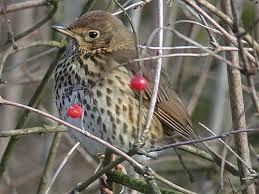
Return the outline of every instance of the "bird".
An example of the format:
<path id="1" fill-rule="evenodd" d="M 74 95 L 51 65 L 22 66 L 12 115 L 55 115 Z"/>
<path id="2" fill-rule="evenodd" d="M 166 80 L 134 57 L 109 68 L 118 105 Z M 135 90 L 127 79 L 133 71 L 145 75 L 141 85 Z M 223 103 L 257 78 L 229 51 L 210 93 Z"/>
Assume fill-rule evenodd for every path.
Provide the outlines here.
<path id="1" fill-rule="evenodd" d="M 63 55 L 59 61 L 55 73 L 55 93 L 56 105 L 61 119 L 83 129 L 115 146 L 127 151 L 132 149 L 139 134 L 138 129 L 142 130 L 145 126 L 145 115 L 147 114 L 152 93 L 153 81 L 156 63 L 153 61 L 148 61 L 141 65 L 134 61 L 138 56 L 136 49 L 133 33 L 118 19 L 110 13 L 99 10 L 95 10 L 86 13 L 67 26 L 52 26 L 52 28 L 68 37 L 69 42 Z M 198 137 L 192 126 L 192 122 L 187 110 L 183 103 L 173 88 L 165 72 L 163 70 L 160 80 L 158 91 L 156 104 L 150 127 L 144 139 L 144 148 L 150 148 L 174 142 L 175 133 L 183 139 L 188 140 L 197 139 Z M 105 146 L 101 145 L 93 140 L 72 129 L 68 129 L 69 134 L 85 148 L 87 152 L 92 155 L 96 155 L 105 151 Z M 137 75 L 141 75 L 147 80 L 148 84 L 144 91 L 139 92 L 133 89 L 130 85 L 131 80 Z M 76 119 L 69 117 L 66 110 L 74 104 L 80 104 L 83 108 L 83 114 L 81 119 Z M 143 101 L 139 109 L 140 97 L 142 93 Z M 140 109 L 143 116 L 138 120 L 138 115 Z"/>

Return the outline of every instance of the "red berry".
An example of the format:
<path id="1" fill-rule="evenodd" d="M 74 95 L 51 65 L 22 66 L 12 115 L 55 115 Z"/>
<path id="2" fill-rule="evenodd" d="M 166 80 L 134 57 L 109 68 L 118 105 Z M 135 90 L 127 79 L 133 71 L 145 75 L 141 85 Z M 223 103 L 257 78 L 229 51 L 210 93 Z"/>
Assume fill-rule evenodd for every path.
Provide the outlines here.
<path id="1" fill-rule="evenodd" d="M 81 117 L 82 113 L 82 108 L 81 106 L 77 104 L 73 104 L 72 106 L 68 108 L 67 113 L 68 116 L 72 118 L 77 118 Z"/>
<path id="2" fill-rule="evenodd" d="M 134 76 L 131 80 L 130 86 L 133 90 L 138 91 L 142 91 L 146 89 L 148 82 L 146 78 L 142 76 L 138 75 Z"/>

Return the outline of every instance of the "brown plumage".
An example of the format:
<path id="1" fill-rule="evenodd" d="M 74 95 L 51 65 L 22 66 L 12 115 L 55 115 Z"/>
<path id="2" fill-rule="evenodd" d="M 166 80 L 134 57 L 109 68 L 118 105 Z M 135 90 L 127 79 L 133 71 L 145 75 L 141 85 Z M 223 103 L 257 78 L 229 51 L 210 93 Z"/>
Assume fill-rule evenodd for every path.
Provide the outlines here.
<path id="1" fill-rule="evenodd" d="M 130 63 L 124 66 L 118 66 L 136 58 L 136 52 L 132 33 L 117 19 L 110 14 L 103 11 L 92 11 L 82 16 L 67 27 L 53 26 L 54 29 L 64 34 L 70 38 L 70 42 L 63 57 L 59 63 L 55 75 L 56 84 L 55 86 L 56 102 L 61 118 L 71 123 L 80 127 L 83 125 L 84 129 L 116 146 L 121 147 L 128 150 L 133 145 L 137 135 L 138 93 L 132 90 L 129 86 L 132 76 L 139 73 L 139 69 L 137 63 Z M 166 76 L 162 74 L 158 95 L 157 103 L 149 132 L 145 141 L 145 147 L 153 147 L 160 144 L 169 143 L 164 141 L 165 137 L 176 132 L 186 139 L 195 139 L 197 137 L 192 128 L 191 120 L 182 102 L 167 81 Z M 148 62 L 144 64 L 143 75 L 150 81 L 149 88 L 145 91 L 143 105 L 141 108 L 143 115 L 146 115 L 151 95 L 153 68 L 155 64 Z M 92 154 L 103 152 L 105 148 L 80 134 L 72 130 L 69 130 L 70 134 L 84 146 L 86 150 Z M 66 114 L 67 108 L 75 103 L 81 103 L 84 107 L 84 116 L 82 124 L 80 119 L 71 119 Z M 140 121 L 142 129 L 145 123 L 145 117 Z"/>

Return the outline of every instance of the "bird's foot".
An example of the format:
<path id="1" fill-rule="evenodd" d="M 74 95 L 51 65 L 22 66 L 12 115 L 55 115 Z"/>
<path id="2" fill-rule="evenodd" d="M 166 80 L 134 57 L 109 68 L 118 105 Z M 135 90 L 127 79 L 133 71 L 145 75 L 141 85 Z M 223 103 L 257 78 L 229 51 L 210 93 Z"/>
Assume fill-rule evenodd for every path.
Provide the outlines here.
<path id="1" fill-rule="evenodd" d="M 99 182 L 100 188 L 102 194 L 113 194 L 113 191 L 109 188 L 109 184 L 107 182 L 108 179 L 106 175 L 105 174 L 103 175 L 99 178 Z"/>
<path id="2" fill-rule="evenodd" d="M 113 194 L 112 184 L 110 183 L 106 174 L 104 174 L 99 178 L 99 182 L 101 193 L 104 194 Z M 95 173 L 103 167 L 104 167 L 106 163 L 105 159 L 105 155 L 101 153 L 98 153 L 97 156 L 99 158 L 100 162 L 96 170 L 95 169 Z M 126 168 L 121 164 L 119 164 L 114 168 L 120 172 L 124 174 L 127 174 Z M 116 157 L 116 155 L 112 154 L 111 158 L 111 162 L 115 161 Z M 124 187 L 123 186 L 120 192 L 121 194 L 124 190 Z"/>

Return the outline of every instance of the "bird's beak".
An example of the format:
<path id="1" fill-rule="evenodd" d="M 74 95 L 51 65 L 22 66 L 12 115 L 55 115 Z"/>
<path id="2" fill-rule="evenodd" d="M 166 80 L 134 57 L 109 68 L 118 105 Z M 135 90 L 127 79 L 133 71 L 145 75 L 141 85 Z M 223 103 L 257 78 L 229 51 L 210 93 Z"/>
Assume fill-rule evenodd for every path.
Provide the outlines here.
<path id="1" fill-rule="evenodd" d="M 74 33 L 65 27 L 61 26 L 51 26 L 51 28 L 67 36 L 74 37 Z"/>

